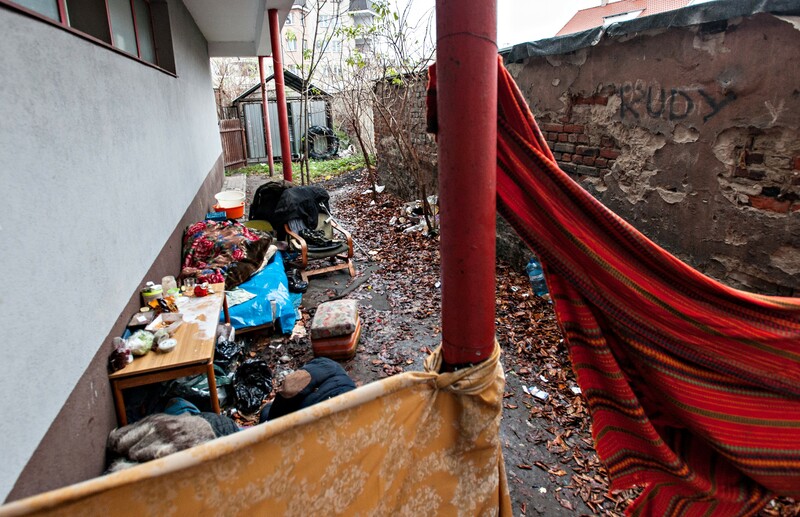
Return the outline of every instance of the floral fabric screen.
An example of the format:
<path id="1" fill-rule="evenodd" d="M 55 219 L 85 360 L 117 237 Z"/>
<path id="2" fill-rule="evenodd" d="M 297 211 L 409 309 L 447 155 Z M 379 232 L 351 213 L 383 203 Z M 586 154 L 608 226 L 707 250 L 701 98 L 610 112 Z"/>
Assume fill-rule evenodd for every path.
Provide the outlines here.
<path id="1" fill-rule="evenodd" d="M 440 349 L 427 359 L 425 372 L 411 372 L 391 377 L 265 424 L 202 445 L 150 463 L 0 507 L 0 516 L 21 515 L 386 515 L 511 515 L 499 435 L 504 378 L 497 345 L 493 357 L 483 364 L 453 373 L 437 374 L 441 360 Z"/>

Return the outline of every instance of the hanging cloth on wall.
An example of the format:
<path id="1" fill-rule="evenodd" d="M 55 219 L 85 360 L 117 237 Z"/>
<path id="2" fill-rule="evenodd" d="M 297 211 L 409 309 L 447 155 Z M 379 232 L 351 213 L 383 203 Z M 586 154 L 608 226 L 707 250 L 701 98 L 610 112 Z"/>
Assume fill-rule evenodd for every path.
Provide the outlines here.
<path id="1" fill-rule="evenodd" d="M 600 203 L 560 170 L 516 84 L 499 62 L 497 190 L 499 211 L 541 259 L 577 379 L 590 407 L 596 448 L 611 477 L 613 490 L 645 485 L 645 490 L 628 510 L 633 515 L 748 515 L 756 513 L 775 494 L 800 497 L 800 299 L 762 296 L 735 290 L 706 277 L 659 247 Z M 435 87 L 428 96 L 435 100 Z"/>

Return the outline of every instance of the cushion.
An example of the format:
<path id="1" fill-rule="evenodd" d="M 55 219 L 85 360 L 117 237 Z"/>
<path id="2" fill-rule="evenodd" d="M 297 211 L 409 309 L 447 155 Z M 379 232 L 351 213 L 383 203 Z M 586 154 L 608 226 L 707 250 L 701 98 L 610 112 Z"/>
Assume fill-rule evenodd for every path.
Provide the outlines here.
<path id="1" fill-rule="evenodd" d="M 310 333 L 311 340 L 317 339 L 344 336 L 351 334 L 355 331 L 358 320 L 358 305 L 356 300 L 346 299 L 325 302 L 319 305 L 311 324 Z"/>

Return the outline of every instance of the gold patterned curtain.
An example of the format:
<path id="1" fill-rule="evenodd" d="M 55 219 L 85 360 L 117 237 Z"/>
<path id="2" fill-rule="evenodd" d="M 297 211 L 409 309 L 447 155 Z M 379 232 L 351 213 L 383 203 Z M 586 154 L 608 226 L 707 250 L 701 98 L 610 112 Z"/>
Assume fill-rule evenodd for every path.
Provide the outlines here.
<path id="1" fill-rule="evenodd" d="M 0 507 L 0 516 L 23 515 L 300 515 L 512 515 L 499 436 L 504 377 L 497 344 L 491 358 L 478 366 L 451 373 L 437 373 L 441 364 L 440 348 L 426 360 L 426 372 L 410 372 L 391 377 L 267 423 L 137 467 L 36 496 Z"/>

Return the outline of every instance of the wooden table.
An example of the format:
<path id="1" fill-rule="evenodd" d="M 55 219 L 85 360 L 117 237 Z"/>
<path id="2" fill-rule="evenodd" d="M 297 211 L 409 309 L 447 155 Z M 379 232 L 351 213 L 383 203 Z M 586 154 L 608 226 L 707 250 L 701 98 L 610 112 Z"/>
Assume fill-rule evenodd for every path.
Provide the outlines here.
<path id="1" fill-rule="evenodd" d="M 186 301 L 179 305 L 179 309 L 183 316 L 183 322 L 173 334 L 178 343 L 172 352 L 165 353 L 149 352 L 142 357 L 138 357 L 124 368 L 109 375 L 115 402 L 118 421 L 120 426 L 128 425 L 122 390 L 130 388 L 203 373 L 207 375 L 212 407 L 218 415 L 220 411 L 213 366 L 216 332 L 220 310 L 223 309 L 226 323 L 230 322 L 223 283 L 211 285 L 214 293 L 204 297 L 186 297 Z"/>

